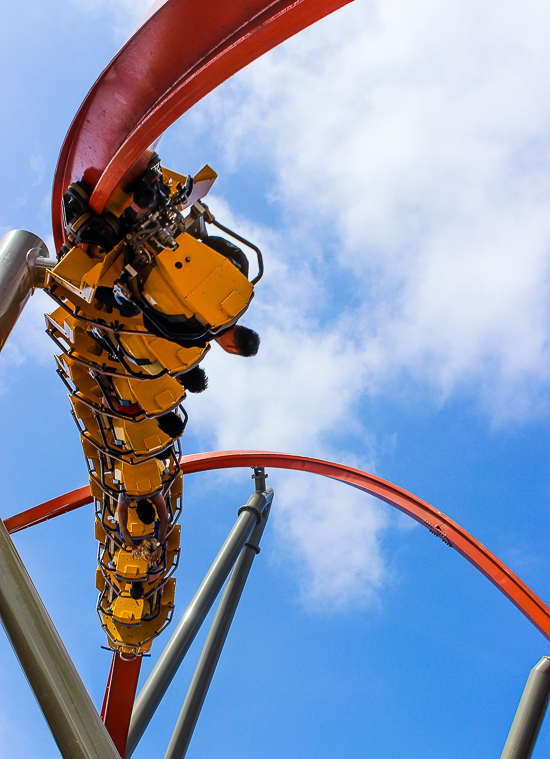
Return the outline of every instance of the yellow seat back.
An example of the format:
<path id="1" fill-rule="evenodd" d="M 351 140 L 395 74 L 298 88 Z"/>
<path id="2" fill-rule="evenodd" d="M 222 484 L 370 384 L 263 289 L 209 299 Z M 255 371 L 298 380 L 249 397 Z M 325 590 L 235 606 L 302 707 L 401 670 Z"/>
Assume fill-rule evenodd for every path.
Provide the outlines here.
<path id="1" fill-rule="evenodd" d="M 178 248 L 174 250 L 166 249 L 155 255 L 156 265 L 152 268 L 142 289 L 142 297 L 156 310 L 168 315 L 196 316 L 202 323 L 216 329 L 230 323 L 246 310 L 253 294 L 253 286 L 247 279 L 228 259 L 189 235 L 184 233 L 177 238 Z"/>
<path id="2" fill-rule="evenodd" d="M 96 289 L 102 279 L 113 270 L 113 263 L 121 254 L 123 243 L 119 243 L 111 252 L 100 258 L 92 258 L 80 247 L 74 245 L 51 271 L 50 276 L 71 293 L 89 304 L 93 299 Z M 123 265 L 118 272 L 119 277 Z"/>
<path id="3" fill-rule="evenodd" d="M 139 625 L 145 612 L 145 603 L 144 599 L 139 599 L 135 600 L 129 596 L 120 594 L 115 600 L 112 606 L 112 615 L 113 621 L 126 626 Z"/>
<path id="4" fill-rule="evenodd" d="M 128 521 L 127 523 L 128 529 L 133 539 L 141 539 L 147 537 L 152 537 L 154 533 L 155 521 L 159 518 L 155 507 L 155 519 L 151 524 L 146 524 L 141 521 L 137 515 L 136 510 L 136 503 L 134 502 L 133 506 L 128 509 Z"/>
<path id="5" fill-rule="evenodd" d="M 122 441 L 133 450 L 136 455 L 145 455 L 149 453 L 153 454 L 162 450 L 172 443 L 172 438 L 161 431 L 154 419 L 149 419 L 139 422 L 131 422 L 114 419 L 113 426 L 117 439 Z"/>
<path id="6" fill-rule="evenodd" d="M 183 399 L 185 395 L 184 389 L 176 379 L 166 374 L 161 377 L 153 380 L 146 380 L 128 379 L 128 386 L 135 400 L 147 414 L 156 414 L 169 411 L 176 407 Z"/>
<path id="7" fill-rule="evenodd" d="M 141 557 L 134 558 L 131 551 L 126 551 L 120 548 L 115 555 L 115 572 L 118 577 L 121 577 L 128 581 L 145 580 L 147 575 L 147 562 Z"/>
<path id="8" fill-rule="evenodd" d="M 208 350 L 209 346 L 202 348 L 193 347 L 187 348 L 182 347 L 175 343 L 159 337 L 152 337 L 137 335 L 120 335 L 119 340 L 124 349 L 132 356 L 137 359 L 146 359 L 150 361 L 150 365 L 142 365 L 141 370 L 156 374 L 163 368 L 167 370 L 169 374 L 176 375 L 184 372 L 191 368 L 200 361 Z"/>
<path id="9" fill-rule="evenodd" d="M 115 467 L 115 476 L 123 485 L 128 496 L 140 498 L 160 491 L 162 486 L 162 481 L 161 477 L 164 467 L 162 463 L 155 459 L 152 459 L 133 465 L 123 462 L 116 462 Z"/>

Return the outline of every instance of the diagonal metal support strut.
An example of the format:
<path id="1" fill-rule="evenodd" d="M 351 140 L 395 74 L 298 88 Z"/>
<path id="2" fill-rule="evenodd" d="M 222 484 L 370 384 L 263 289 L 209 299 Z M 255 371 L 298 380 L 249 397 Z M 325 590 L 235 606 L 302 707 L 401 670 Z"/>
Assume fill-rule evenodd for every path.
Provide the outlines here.
<path id="1" fill-rule="evenodd" d="M 188 607 L 136 700 L 129 731 L 125 757 L 129 759 L 132 755 L 186 654 L 229 574 L 243 547 L 248 540 L 255 526 L 261 522 L 264 509 L 270 504 L 273 498 L 273 490 L 265 487 L 264 478 L 264 490 L 254 492 L 243 507 L 239 508 L 239 515 L 232 529 Z"/>
<path id="2" fill-rule="evenodd" d="M 72 661 L 40 598 L 4 525 L 0 519 L 0 619 L 64 759 L 120 759 L 118 754 Z"/>
<path id="3" fill-rule="evenodd" d="M 232 571 L 223 594 L 186 697 L 166 754 L 164 759 L 183 759 L 186 753 L 205 699 L 243 590 L 254 559 L 259 551 L 259 543 L 265 528 L 271 505 L 269 503 L 262 514 L 262 520 L 254 529 L 249 539 L 245 544 Z"/>

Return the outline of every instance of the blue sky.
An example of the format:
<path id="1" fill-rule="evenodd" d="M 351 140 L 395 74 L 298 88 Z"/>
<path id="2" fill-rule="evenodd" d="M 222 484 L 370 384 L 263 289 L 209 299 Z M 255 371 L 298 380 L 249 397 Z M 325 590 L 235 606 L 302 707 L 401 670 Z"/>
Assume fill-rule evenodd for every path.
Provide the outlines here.
<path id="1" fill-rule="evenodd" d="M 483 0 L 475 4 L 383 0 L 354 3 L 259 60 L 214 92 L 168 131 L 158 149 L 167 167 L 195 174 L 207 161 L 220 175 L 208 202 L 219 219 L 262 247 L 267 269 L 245 321 L 262 333 L 261 351 L 254 360 L 240 360 L 213 348 L 205 362 L 211 387 L 186 405 L 190 417 L 184 452 L 250 447 L 323 457 L 364 468 L 417 494 L 459 522 L 510 566 L 544 600 L 549 601 L 549 283 L 550 13 L 538 3 Z M 188 755 L 320 757 L 395 759 L 499 756 L 529 671 L 550 645 L 471 565 L 418 525 L 359 492 L 324 479 L 272 470 L 268 481 L 276 491 L 272 515 Z M 0 34 L 2 117 L 0 131 L 4 152 L 0 232 L 25 227 L 51 244 L 50 185 L 62 140 L 85 94 L 137 23 L 148 4 L 100 0 L 22 1 L 3 7 Z M 2 423 L 2 518 L 86 483 L 84 463 L 65 392 L 54 371 L 53 346 L 43 334 L 46 297 L 34 295 L 0 358 L 0 402 Z M 18 548 L 96 704 L 100 706 L 110 661 L 95 612 L 93 516 L 89 508 L 14 536 Z M 183 611 L 251 490 L 248 470 L 186 477 L 176 617 Z M 0 637 L 0 756 L 60 756 L 6 639 Z M 136 758 L 163 755 L 201 648 L 198 640 L 137 752 Z M 550 729 L 544 724 L 534 757 L 550 752 Z M 153 646 L 153 660 L 168 639 L 168 633 Z"/>

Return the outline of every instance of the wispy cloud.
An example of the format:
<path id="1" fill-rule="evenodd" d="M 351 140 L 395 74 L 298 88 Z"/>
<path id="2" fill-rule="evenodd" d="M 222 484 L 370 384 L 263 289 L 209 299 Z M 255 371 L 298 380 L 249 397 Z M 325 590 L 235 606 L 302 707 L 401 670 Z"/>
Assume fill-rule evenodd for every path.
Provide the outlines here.
<path id="1" fill-rule="evenodd" d="M 396 379 L 423 387 L 441 402 L 458 388 L 470 387 L 493 419 L 530 417 L 547 404 L 549 312 L 549 199 L 550 113 L 543 95 L 550 85 L 546 39 L 549 15 L 531 3 L 520 9 L 511 2 L 497 6 L 488 0 L 472 9 L 453 1 L 443 15 L 432 0 L 410 7 L 400 0 L 385 3 L 353 4 L 256 63 L 205 102 L 193 125 L 219 133 L 228 168 L 258 164 L 275 175 L 274 196 L 294 227 L 303 227 L 339 270 L 339 282 L 348 277 L 345 306 L 356 334 L 362 336 L 361 365 L 370 372 L 373 387 L 394 389 Z M 315 285 L 330 291 L 331 281 L 327 276 Z"/>
<path id="2" fill-rule="evenodd" d="M 30 297 L 0 355 L 0 392 L 4 392 L 11 384 L 13 377 L 13 368 L 28 362 L 30 372 L 33 365 L 44 365 L 51 362 L 53 372 L 53 343 L 45 333 L 45 327 L 44 312 L 53 310 L 53 301 L 39 289 Z"/>
<path id="3" fill-rule="evenodd" d="M 283 221 L 277 231 L 248 227 L 221 205 L 220 219 L 227 218 L 265 249 L 268 273 L 246 318 L 263 336 L 259 357 L 240 361 L 213 349 L 206 362 L 212 385 L 193 417 L 209 446 L 281 449 L 348 461 L 350 445 L 339 442 L 338 430 L 353 434 L 355 450 L 364 450 L 363 467 L 375 468 L 377 444 L 359 410 L 361 399 L 375 394 L 417 398 L 419 391 L 437 407 L 458 392 L 469 394 L 489 423 L 514 423 L 548 411 L 549 357 L 550 139 L 550 111 L 545 93 L 550 86 L 549 11 L 530 1 L 524 6 L 487 0 L 472 7 L 454 0 L 444 8 L 432 0 L 411 6 L 400 0 L 352 4 L 258 61 L 203 101 L 185 123 L 185 129 L 217 141 L 225 164 L 221 170 L 243 177 L 247 171 L 264 171 L 270 177 L 272 206 Z M 293 477 L 278 492 L 281 545 L 293 545 L 293 559 L 306 568 L 302 590 L 307 597 L 322 593 L 334 603 L 374 592 L 386 574 L 379 541 L 386 524 L 377 512 L 364 511 L 360 494 L 323 498 L 324 484 L 307 504 Z M 354 528 L 364 549 L 357 556 Z"/>
<path id="4" fill-rule="evenodd" d="M 275 530 L 278 537 L 277 558 L 280 562 L 290 562 L 297 577 L 302 599 L 310 606 L 323 609 L 374 602 L 388 577 L 388 571 L 379 540 L 390 523 L 387 510 L 372 497 L 330 480 L 293 474 L 278 484 L 273 516 Z"/>
<path id="5" fill-rule="evenodd" d="M 93 12 L 107 8 L 111 15 L 112 19 L 112 33 L 122 43 L 132 35 L 140 21 L 149 11 L 151 7 L 158 5 L 150 0 L 72 0 L 72 2 L 81 7 L 86 11 Z"/>

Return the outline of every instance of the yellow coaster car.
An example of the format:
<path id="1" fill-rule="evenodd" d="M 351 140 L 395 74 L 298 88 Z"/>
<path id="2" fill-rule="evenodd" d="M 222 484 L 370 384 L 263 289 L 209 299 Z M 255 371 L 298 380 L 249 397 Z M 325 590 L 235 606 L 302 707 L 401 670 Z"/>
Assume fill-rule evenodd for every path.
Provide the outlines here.
<path id="1" fill-rule="evenodd" d="M 71 394 L 97 412 L 122 420 L 139 422 L 147 418 L 155 418 L 177 409 L 186 396 L 185 389 L 181 382 L 166 374 L 155 380 L 138 380 L 132 377 L 105 375 L 80 363 L 72 356 L 58 355 L 56 359 L 58 367 L 58 372 Z"/>
<path id="2" fill-rule="evenodd" d="M 100 542 L 99 551 L 100 564 L 96 573 L 96 586 L 100 592 L 97 608 L 100 620 L 111 647 L 123 653 L 136 654 L 149 650 L 152 639 L 158 635 L 171 620 L 174 606 L 175 580 L 171 577 L 177 566 L 180 549 L 180 525 L 174 525 L 169 533 L 161 564 L 154 566 L 143 556 L 132 557 L 132 552 L 115 544 L 112 535 L 105 531 L 101 522 L 96 520 L 96 536 Z M 138 536 L 151 531 L 151 526 L 144 525 L 129 511 L 128 527 L 134 539 L 138 541 Z M 134 589 L 138 585 L 141 593 L 136 594 Z"/>
<path id="3" fill-rule="evenodd" d="M 106 585 L 98 603 L 98 613 L 102 627 L 107 635 L 108 643 L 112 649 L 128 655 L 138 655 L 149 651 L 154 638 L 158 636 L 171 621 L 173 615 L 176 580 L 172 577 L 157 591 L 153 591 L 151 597 L 137 600 L 132 599 L 126 582 L 124 590 L 110 598 L 111 589 Z"/>
<path id="4" fill-rule="evenodd" d="M 133 465 L 163 454 L 163 459 L 169 459 L 172 455 L 171 447 L 176 444 L 178 458 L 180 454 L 178 438 L 173 438 L 161 429 L 155 419 L 146 419 L 140 422 L 125 421 L 110 417 L 98 412 L 75 396 L 70 394 L 69 399 L 72 406 L 72 412 L 82 437 L 94 447 L 109 457 Z"/>
<path id="5" fill-rule="evenodd" d="M 86 236 L 82 232 L 91 219 L 85 206 L 86 194 L 78 183 L 69 189 L 67 202 L 64 207 L 66 231 L 74 246 L 63 251 L 59 262 L 49 275 L 48 292 L 76 316 L 117 326 L 121 319 L 130 321 L 130 331 L 140 332 L 134 319 L 142 313 L 141 327 L 159 337 L 177 342 L 180 346 L 201 348 L 220 330 L 236 322 L 250 304 L 255 283 L 262 277 L 263 265 L 260 252 L 255 246 L 219 224 L 205 205 L 199 202 L 217 175 L 208 166 L 192 180 L 163 168 L 161 176 L 159 164 L 155 179 L 148 177 L 139 190 L 136 184 L 133 200 L 129 197 L 105 213 L 104 227 L 109 230 L 107 237 L 98 236 L 94 246 L 93 234 Z M 206 231 L 206 223 L 213 224 L 255 250 L 258 257 L 259 273 L 255 279 L 248 281 L 248 261 L 242 250 L 224 238 L 210 237 Z M 151 358 L 135 346 L 127 345 L 126 350 L 140 360 Z M 120 241 L 113 245 L 113 225 L 120 228 Z M 192 367 L 192 358 L 179 356 L 182 365 Z M 193 183 L 204 188 L 196 194 L 192 192 Z M 195 198 L 188 215 L 181 214 Z M 98 216 L 94 222 L 97 230 L 102 223 Z M 78 214 L 83 223 L 75 221 Z"/>
<path id="6" fill-rule="evenodd" d="M 202 360 L 209 349 L 208 345 L 201 347 L 184 347 L 147 331 L 143 325 L 142 316 L 113 321 L 109 314 L 103 312 L 105 306 L 96 300 L 91 305 L 81 301 L 57 283 L 49 286 L 49 293 L 60 306 L 55 313 L 56 326 L 59 331 L 65 332 L 65 325 L 59 325 L 68 320 L 71 325 L 78 324 L 81 329 L 90 329 L 94 327 L 103 331 L 105 336 L 119 355 L 128 361 L 133 371 L 151 375 L 158 375 L 164 370 L 172 376 L 181 375 L 193 368 Z"/>

